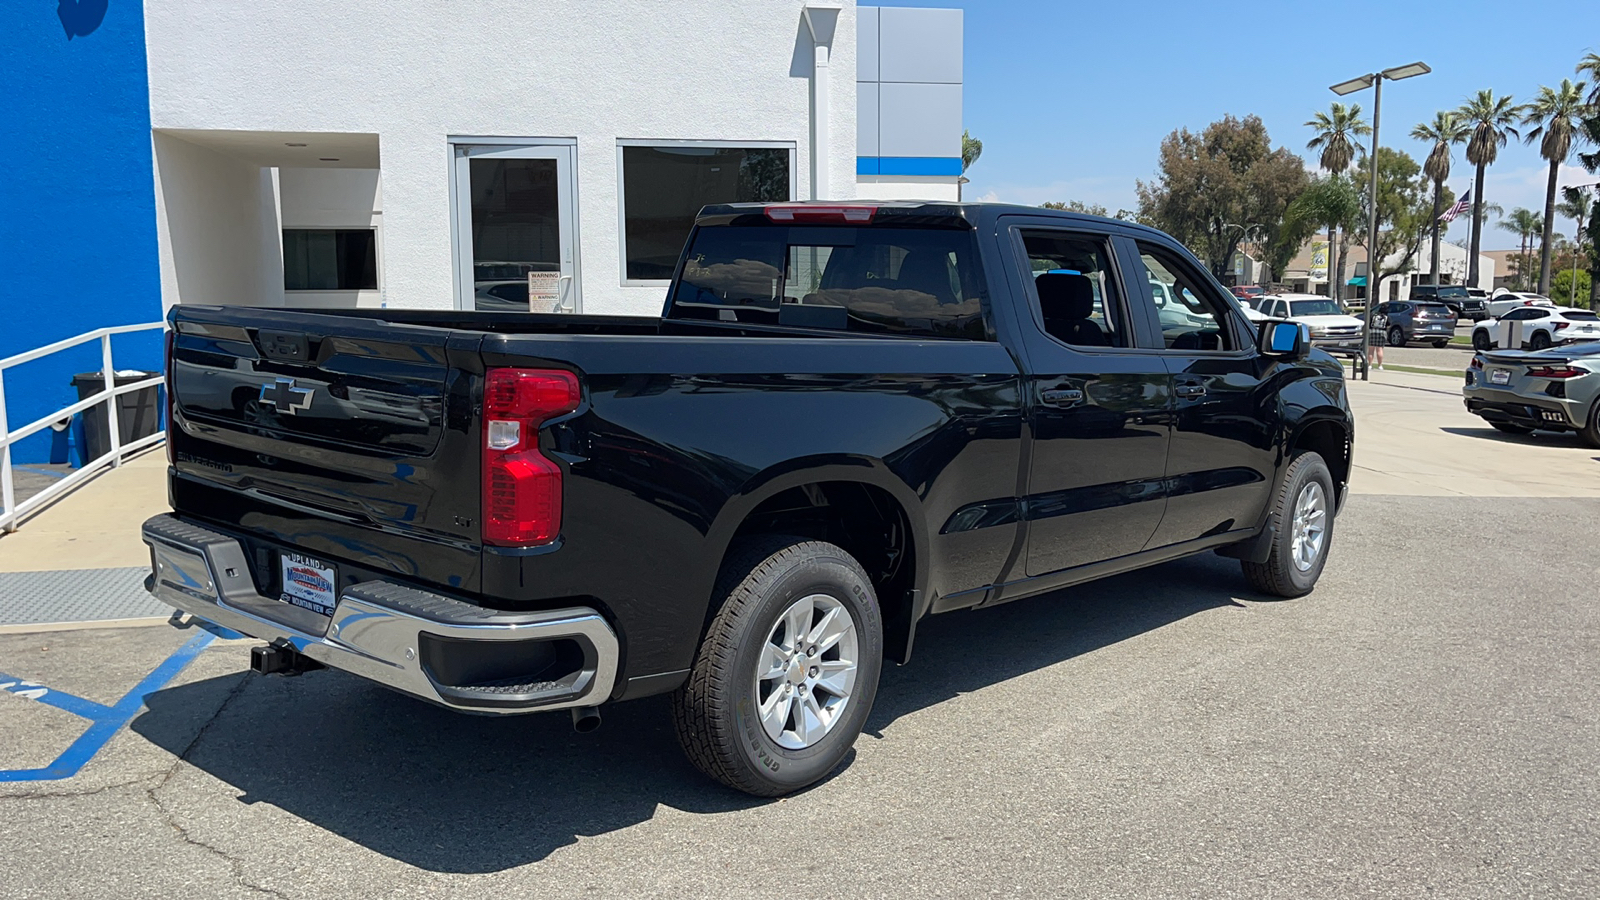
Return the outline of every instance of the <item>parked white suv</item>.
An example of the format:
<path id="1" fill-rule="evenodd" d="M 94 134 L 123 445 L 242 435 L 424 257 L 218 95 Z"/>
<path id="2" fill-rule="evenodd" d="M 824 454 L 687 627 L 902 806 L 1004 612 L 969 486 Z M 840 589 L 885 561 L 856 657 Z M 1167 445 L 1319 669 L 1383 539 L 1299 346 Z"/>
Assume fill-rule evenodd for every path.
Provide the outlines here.
<path id="1" fill-rule="evenodd" d="M 1492 296 L 1487 305 L 1487 311 L 1490 318 L 1499 319 L 1511 310 L 1523 306 L 1541 306 L 1552 307 L 1556 305 L 1553 300 L 1540 294 L 1529 292 L 1515 292 L 1504 289 L 1499 289 Z"/>
<path id="2" fill-rule="evenodd" d="M 1511 308 L 1503 316 L 1477 324 L 1472 331 L 1472 343 L 1475 350 L 1483 352 L 1495 349 L 1528 349 L 1536 351 L 1559 345 L 1581 341 L 1600 340 L 1600 318 L 1591 310 L 1540 305 Z"/>
<path id="3" fill-rule="evenodd" d="M 1360 348 L 1363 320 L 1345 313 L 1336 301 L 1328 297 L 1310 294 L 1276 294 L 1258 298 L 1257 307 L 1267 317 L 1290 319 L 1305 324 L 1310 329 L 1313 345 L 1326 350 L 1334 349 L 1352 351 Z"/>

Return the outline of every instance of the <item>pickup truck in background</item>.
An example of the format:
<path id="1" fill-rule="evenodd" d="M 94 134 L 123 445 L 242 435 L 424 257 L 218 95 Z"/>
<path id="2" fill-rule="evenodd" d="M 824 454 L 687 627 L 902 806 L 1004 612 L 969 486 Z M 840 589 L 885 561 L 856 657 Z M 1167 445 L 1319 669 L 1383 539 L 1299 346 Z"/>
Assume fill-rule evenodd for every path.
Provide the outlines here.
<path id="1" fill-rule="evenodd" d="M 455 710 L 499 714 L 568 709 L 581 730 L 597 725 L 600 704 L 670 693 L 677 735 L 692 764 L 728 786 L 769 797 L 810 785 L 838 766 L 868 720 L 884 659 L 907 663 L 925 615 L 993 605 L 1200 552 L 1238 557 L 1253 589 L 1287 598 L 1310 592 L 1323 569 L 1351 466 L 1353 427 L 1341 368 L 1295 322 L 1249 322 L 1228 292 L 1169 236 L 1131 223 L 1045 209 L 983 204 L 791 204 L 708 206 L 697 218 L 659 319 L 462 312 L 175 307 L 169 332 L 170 513 L 147 521 L 152 593 L 187 614 L 268 642 L 252 651 L 257 671 L 291 673 L 329 665 Z"/>

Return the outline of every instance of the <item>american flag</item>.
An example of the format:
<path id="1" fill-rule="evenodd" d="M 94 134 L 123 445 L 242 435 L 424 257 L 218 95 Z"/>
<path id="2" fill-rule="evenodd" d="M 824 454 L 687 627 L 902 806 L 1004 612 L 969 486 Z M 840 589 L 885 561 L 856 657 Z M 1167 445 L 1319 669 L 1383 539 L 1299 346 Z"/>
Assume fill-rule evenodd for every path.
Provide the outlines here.
<path id="1" fill-rule="evenodd" d="M 1438 217 L 1441 221 L 1448 224 L 1454 220 L 1457 216 L 1471 208 L 1471 190 L 1469 189 L 1467 193 L 1463 195 L 1461 199 Z"/>

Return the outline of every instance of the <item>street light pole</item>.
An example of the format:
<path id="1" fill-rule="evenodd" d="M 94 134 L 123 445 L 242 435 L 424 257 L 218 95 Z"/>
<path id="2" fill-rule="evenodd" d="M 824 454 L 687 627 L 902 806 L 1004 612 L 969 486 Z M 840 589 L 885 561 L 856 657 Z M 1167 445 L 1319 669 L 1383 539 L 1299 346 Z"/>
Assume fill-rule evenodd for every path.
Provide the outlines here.
<path id="1" fill-rule="evenodd" d="M 1367 270 L 1365 291 L 1364 328 L 1363 341 L 1370 341 L 1377 289 L 1374 276 L 1380 262 L 1378 248 L 1378 156 L 1381 103 L 1381 87 L 1384 80 L 1398 80 L 1432 72 L 1428 65 L 1420 61 L 1404 66 L 1400 66 L 1361 76 L 1332 86 L 1330 90 L 1341 96 L 1370 87 L 1374 88 L 1374 100 L 1371 149 L 1369 160 L 1369 212 L 1367 232 Z M 1367 367 L 1361 373 L 1362 380 L 1368 380 Z"/>

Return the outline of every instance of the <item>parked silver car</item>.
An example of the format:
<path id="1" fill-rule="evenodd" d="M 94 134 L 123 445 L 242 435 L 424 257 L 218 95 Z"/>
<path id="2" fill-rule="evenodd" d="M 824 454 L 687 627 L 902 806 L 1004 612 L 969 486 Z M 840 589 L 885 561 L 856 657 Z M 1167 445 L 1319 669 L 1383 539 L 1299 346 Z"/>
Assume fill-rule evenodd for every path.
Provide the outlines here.
<path id="1" fill-rule="evenodd" d="M 1524 435 L 1536 429 L 1576 432 L 1588 446 L 1600 448 L 1600 344 L 1592 342 L 1540 351 L 1505 350 L 1476 353 L 1467 370 L 1464 391 L 1466 407 L 1501 432 Z"/>

